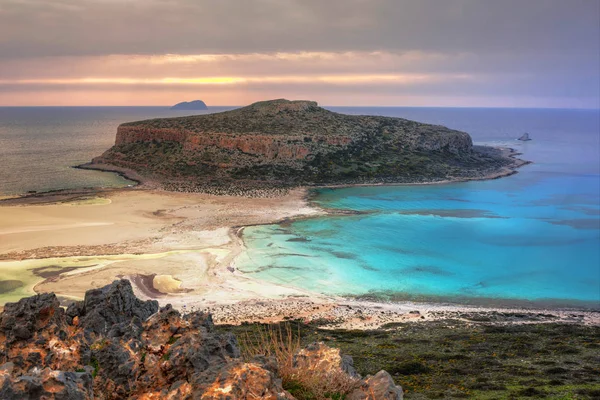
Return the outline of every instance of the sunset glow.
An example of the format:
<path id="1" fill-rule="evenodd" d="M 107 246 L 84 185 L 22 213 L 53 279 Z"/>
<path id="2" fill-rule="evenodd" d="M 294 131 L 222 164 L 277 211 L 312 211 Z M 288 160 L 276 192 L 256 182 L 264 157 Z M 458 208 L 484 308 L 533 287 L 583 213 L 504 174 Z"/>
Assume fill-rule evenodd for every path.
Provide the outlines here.
<path id="1" fill-rule="evenodd" d="M 388 0 L 312 2 L 227 1 L 219 2 L 176 0 L 167 2 L 130 0 L 125 8 L 120 1 L 60 0 L 51 2 L 8 0 L 0 2 L 0 105 L 164 105 L 200 97 L 210 105 L 239 105 L 270 98 L 309 98 L 328 105 L 539 107 L 599 108 L 600 29 L 595 16 L 600 10 L 600 3 L 585 0 L 541 6 L 547 0 L 537 0 L 525 3 L 509 0 L 507 4 L 462 0 L 453 2 Z M 518 8 L 518 16 L 509 11 Z"/>

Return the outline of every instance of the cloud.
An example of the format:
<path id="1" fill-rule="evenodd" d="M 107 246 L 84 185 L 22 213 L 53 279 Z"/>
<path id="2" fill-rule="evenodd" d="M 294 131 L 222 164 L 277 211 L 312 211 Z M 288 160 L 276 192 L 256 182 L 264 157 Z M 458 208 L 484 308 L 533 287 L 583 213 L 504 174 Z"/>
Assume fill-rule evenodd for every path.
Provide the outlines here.
<path id="1" fill-rule="evenodd" d="M 599 41 L 598 15 L 600 6 L 598 0 L 452 0 L 448 1 L 430 0 L 199 0 L 3 0 L 0 4 L 0 54 L 6 58 L 16 57 L 127 54 L 150 54 L 261 53 L 265 52 L 409 50 L 489 53 L 498 52 L 539 54 L 561 51 L 571 54 L 583 54 Z"/>
<path id="2" fill-rule="evenodd" d="M 376 104 L 401 105 L 412 95 L 416 104 L 426 97 L 436 106 L 451 97 L 466 102 L 455 105 L 479 105 L 481 97 L 491 99 L 485 104 L 529 106 L 537 97 L 539 106 L 598 107 L 600 100 L 600 2 L 596 0 L 326 0 L 0 0 L 0 104 L 37 104 L 43 98 L 63 102 L 69 92 L 74 105 L 84 90 L 102 95 L 109 104 L 169 104 L 175 97 L 201 89 L 210 103 L 239 104 L 268 96 L 322 98 L 330 104 L 365 104 L 380 96 Z"/>

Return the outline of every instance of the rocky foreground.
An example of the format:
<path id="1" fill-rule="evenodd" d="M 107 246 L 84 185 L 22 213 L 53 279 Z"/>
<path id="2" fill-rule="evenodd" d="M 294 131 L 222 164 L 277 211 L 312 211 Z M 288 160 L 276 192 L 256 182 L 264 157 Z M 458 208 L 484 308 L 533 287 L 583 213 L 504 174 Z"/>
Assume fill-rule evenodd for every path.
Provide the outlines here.
<path id="1" fill-rule="evenodd" d="M 433 125 L 392 117 L 347 115 L 329 111 L 310 101 L 290 101 L 281 99 L 256 103 L 239 109 L 220 113 L 174 118 L 157 119 L 125 123 L 119 126 L 114 146 L 88 164 L 80 167 L 120 172 L 137 180 L 155 184 L 167 190 L 182 191 L 201 191 L 218 194 L 228 194 L 257 189 L 271 191 L 292 186 L 309 185 L 394 183 L 424 183 L 450 180 L 481 179 L 509 174 L 521 163 L 497 149 L 473 145 L 471 138 L 467 133 Z"/>
<path id="2" fill-rule="evenodd" d="M 6 305 L 0 319 L 0 399 L 295 399 L 284 387 L 280 373 L 284 367 L 274 357 L 257 354 L 251 359 L 243 358 L 236 337 L 230 333 L 217 333 L 213 328 L 211 316 L 200 311 L 183 316 L 169 306 L 159 309 L 157 301 L 141 301 L 134 296 L 130 281 L 120 280 L 100 289 L 87 291 L 84 301 L 72 303 L 65 311 L 54 294 L 41 294 Z M 298 380 L 303 382 L 301 374 L 308 374 L 319 381 L 340 380 L 346 382 L 345 400 L 402 399 L 402 390 L 384 370 L 363 380 L 354 370 L 351 358 L 320 343 L 314 343 L 296 353 L 285 368 L 296 371 Z M 328 393 L 329 398 L 341 398 L 339 393 Z"/>

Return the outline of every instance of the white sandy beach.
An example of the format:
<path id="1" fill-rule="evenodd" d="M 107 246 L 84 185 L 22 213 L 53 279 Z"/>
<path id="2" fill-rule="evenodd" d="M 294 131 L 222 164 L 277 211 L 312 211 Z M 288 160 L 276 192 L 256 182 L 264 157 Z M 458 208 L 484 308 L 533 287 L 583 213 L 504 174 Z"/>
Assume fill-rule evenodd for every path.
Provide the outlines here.
<path id="1" fill-rule="evenodd" d="M 201 194 L 187 194 L 140 190 L 117 190 L 100 193 L 84 201 L 63 201 L 49 204 L 11 205 L 0 207 L 0 270 L 5 272 L 4 280 L 20 280 L 33 292 L 53 292 L 62 297 L 81 298 L 87 290 L 105 285 L 120 277 L 131 278 L 140 296 L 157 298 L 163 303 L 201 307 L 259 298 L 278 298 L 290 296 L 308 296 L 304 291 L 255 281 L 230 269 L 234 257 L 242 251 L 243 244 L 236 234 L 237 227 L 275 222 L 286 218 L 316 215 L 323 212 L 307 206 L 304 190 L 296 190 L 283 197 L 267 198 L 218 197 Z M 8 292 L 2 302 L 16 300 Z"/>

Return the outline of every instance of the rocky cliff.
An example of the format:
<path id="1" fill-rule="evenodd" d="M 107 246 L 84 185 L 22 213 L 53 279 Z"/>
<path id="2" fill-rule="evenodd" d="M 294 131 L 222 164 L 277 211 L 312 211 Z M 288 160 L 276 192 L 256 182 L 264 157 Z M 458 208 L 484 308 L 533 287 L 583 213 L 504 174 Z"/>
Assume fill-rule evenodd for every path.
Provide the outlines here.
<path id="1" fill-rule="evenodd" d="M 196 186 L 237 184 L 253 186 L 278 186 L 345 183 L 418 182 L 477 177 L 497 171 L 510 165 L 512 161 L 492 150 L 480 151 L 474 147 L 469 134 L 440 126 L 425 124 L 404 119 L 378 116 L 346 115 L 329 111 L 310 101 L 273 100 L 254 104 L 239 109 L 215 114 L 141 121 L 122 124 L 118 129 L 115 145 L 91 164 L 110 165 L 134 170 L 140 175 L 161 182 L 174 189 L 181 185 Z"/>
<path id="2" fill-rule="evenodd" d="M 210 315 L 198 311 L 183 316 L 169 306 L 159 309 L 157 301 L 141 301 L 135 297 L 129 281 L 120 280 L 100 289 L 88 291 L 83 301 L 73 303 L 65 311 L 54 294 L 43 294 L 7 304 L 0 318 L 0 399 L 15 399 L 203 399 L 242 400 L 246 399 L 293 400 L 294 396 L 285 390 L 281 375 L 282 365 L 273 357 L 257 355 L 251 360 L 241 358 L 238 342 L 231 333 L 216 333 Z M 294 385 L 286 384 L 297 389 L 297 382 L 312 382 L 301 378 L 303 374 L 308 374 L 319 383 L 342 380 L 344 392 L 326 394 L 317 398 L 345 398 L 349 400 L 402 400 L 402 390 L 384 370 L 363 380 L 352 368 L 352 359 L 322 344 L 314 344 L 297 352 L 286 367 L 294 369 Z"/>

